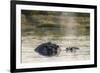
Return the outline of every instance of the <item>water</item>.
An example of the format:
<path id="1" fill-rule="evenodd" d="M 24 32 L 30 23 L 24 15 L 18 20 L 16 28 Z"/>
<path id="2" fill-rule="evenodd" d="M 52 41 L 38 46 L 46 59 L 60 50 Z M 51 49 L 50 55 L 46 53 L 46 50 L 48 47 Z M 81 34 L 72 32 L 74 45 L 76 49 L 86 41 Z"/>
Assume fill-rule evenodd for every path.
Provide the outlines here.
<path id="1" fill-rule="evenodd" d="M 90 37 L 89 16 L 88 14 L 81 14 L 78 16 L 75 15 L 79 13 L 67 13 L 63 12 L 62 15 L 58 16 L 50 15 L 36 15 L 30 16 L 32 20 L 26 19 L 24 15 L 22 15 L 22 42 L 21 55 L 22 63 L 34 63 L 47 62 L 51 62 L 68 61 L 72 61 L 89 60 L 90 58 Z M 46 57 L 41 55 L 34 51 L 35 48 L 41 44 L 47 42 L 51 42 L 56 44 L 60 46 L 61 51 L 58 55 L 51 57 Z M 68 47 L 77 47 L 80 49 L 75 52 L 66 52 L 66 48 Z M 38 24 L 35 23 L 36 20 L 41 21 L 41 23 L 41 24 Z M 45 23 L 47 24 L 43 24 L 42 23 Z M 57 20 L 54 20 L 55 19 Z"/>
<path id="2" fill-rule="evenodd" d="M 51 61 L 49 62 L 54 61 L 62 61 L 60 60 L 65 61 L 71 61 L 75 60 L 73 61 L 82 60 L 89 60 L 90 54 L 89 37 L 87 36 L 77 36 L 79 37 L 75 36 L 77 37 L 73 36 L 75 37 L 71 36 L 66 36 L 59 38 L 55 38 L 55 39 L 54 41 L 54 37 L 49 37 L 51 36 L 42 37 L 42 38 L 35 36 L 33 36 L 29 35 L 31 36 L 26 36 L 22 37 L 22 44 L 23 42 L 22 47 L 22 63 L 30 63 L 34 62 L 32 63 L 37 62 L 44 62 Z M 56 56 L 52 57 L 47 57 L 40 55 L 34 51 L 35 48 L 42 43 L 49 42 L 47 41 L 52 41 L 50 42 L 55 43 L 59 45 L 61 50 L 60 54 Z M 70 47 L 73 46 L 80 48 L 80 49 L 75 52 L 76 53 L 70 52 L 66 52 L 65 49 L 66 47 Z"/>

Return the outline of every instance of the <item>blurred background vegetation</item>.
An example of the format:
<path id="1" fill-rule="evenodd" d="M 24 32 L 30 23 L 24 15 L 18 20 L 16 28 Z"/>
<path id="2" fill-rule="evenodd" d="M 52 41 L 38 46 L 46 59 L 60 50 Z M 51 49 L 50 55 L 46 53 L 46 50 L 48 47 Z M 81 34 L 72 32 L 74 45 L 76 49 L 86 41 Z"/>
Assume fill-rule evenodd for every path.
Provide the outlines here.
<path id="1" fill-rule="evenodd" d="M 48 11 L 44 11 L 28 10 L 22 10 L 21 13 L 21 21 L 22 35 L 30 35 L 45 36 L 49 35 L 54 36 L 61 36 L 73 34 L 74 35 L 89 35 L 90 33 L 90 14 L 88 13 L 84 13 L 68 12 L 64 12 Z"/>

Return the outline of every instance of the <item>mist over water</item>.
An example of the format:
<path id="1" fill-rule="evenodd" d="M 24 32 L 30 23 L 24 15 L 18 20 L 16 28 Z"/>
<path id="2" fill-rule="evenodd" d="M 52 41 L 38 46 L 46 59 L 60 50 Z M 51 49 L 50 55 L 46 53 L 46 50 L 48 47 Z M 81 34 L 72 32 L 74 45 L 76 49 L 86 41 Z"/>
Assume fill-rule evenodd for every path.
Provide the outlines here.
<path id="1" fill-rule="evenodd" d="M 62 23 L 66 24 L 64 26 L 66 29 L 65 28 L 66 32 L 65 30 L 66 34 L 74 36 L 78 34 L 78 28 L 77 28 L 79 24 L 75 18 L 76 18 L 76 15 L 73 13 L 64 13 L 66 12 L 62 13 L 62 17 L 63 17 L 65 18 L 60 20 L 64 22 Z"/>

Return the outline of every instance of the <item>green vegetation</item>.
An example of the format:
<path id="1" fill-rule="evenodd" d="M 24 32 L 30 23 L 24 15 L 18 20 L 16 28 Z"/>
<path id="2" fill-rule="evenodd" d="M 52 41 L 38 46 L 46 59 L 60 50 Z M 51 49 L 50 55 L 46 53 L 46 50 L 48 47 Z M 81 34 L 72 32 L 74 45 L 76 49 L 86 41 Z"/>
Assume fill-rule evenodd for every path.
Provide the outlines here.
<path id="1" fill-rule="evenodd" d="M 89 33 L 90 29 L 90 24 L 89 26 L 90 22 L 90 14 L 88 13 L 83 13 L 67 12 L 63 12 L 47 11 L 40 11 L 26 10 L 22 10 L 21 13 L 21 19 L 22 31 L 22 35 L 24 34 L 28 35 L 32 34 L 30 35 L 36 35 L 41 37 L 42 36 L 50 35 L 51 36 L 63 36 L 67 34 L 66 31 L 67 27 L 68 29 L 69 25 L 73 27 L 73 24 L 76 29 L 77 28 L 79 34 L 77 35 L 81 34 L 82 35 L 89 35 L 90 31 Z M 74 24 L 77 24 L 76 27 Z M 73 23 L 70 21 L 74 21 Z M 68 27 L 67 26 L 68 24 Z M 70 33 L 70 30 L 69 31 Z"/>
<path id="2" fill-rule="evenodd" d="M 21 11 L 23 15 L 24 14 L 28 16 L 29 15 L 60 15 L 61 13 L 62 12 L 50 11 L 38 11 L 26 10 L 23 10 Z"/>

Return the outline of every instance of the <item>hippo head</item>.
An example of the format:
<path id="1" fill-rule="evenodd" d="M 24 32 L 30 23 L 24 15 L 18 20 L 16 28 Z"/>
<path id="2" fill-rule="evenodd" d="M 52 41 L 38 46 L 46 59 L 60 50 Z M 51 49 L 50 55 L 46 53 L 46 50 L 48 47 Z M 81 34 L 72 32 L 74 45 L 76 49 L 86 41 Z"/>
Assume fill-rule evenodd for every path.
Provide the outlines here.
<path id="1" fill-rule="evenodd" d="M 44 43 L 38 46 L 35 50 L 37 52 L 41 55 L 48 56 L 53 56 L 57 54 L 58 52 L 58 50 L 59 46 L 50 42 L 46 42 L 48 43 Z"/>

